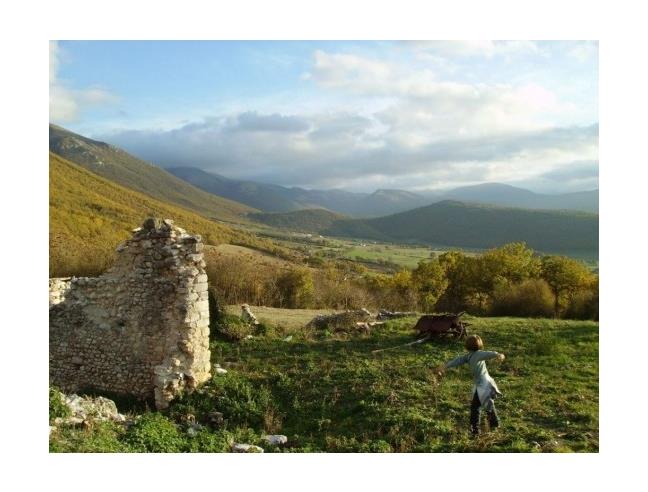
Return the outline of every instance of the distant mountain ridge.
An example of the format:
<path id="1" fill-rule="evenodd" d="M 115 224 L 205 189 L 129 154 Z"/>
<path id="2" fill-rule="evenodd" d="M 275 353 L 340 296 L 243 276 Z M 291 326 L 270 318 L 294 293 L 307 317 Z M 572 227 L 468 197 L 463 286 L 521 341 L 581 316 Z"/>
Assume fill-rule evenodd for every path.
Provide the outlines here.
<path id="1" fill-rule="evenodd" d="M 443 192 L 415 192 L 393 189 L 379 189 L 372 193 L 357 193 L 334 189 L 328 190 L 311 190 L 250 181 L 233 179 L 192 167 L 175 167 L 166 169 L 172 174 L 205 191 L 237 201 L 266 212 L 287 212 L 305 209 L 322 208 L 349 216 L 370 218 L 383 216 L 410 210 L 448 199 L 466 202 L 532 209 L 558 210 L 563 209 L 598 213 L 598 190 L 553 195 L 536 193 L 509 185 L 493 183 L 462 187 Z"/>
<path id="2" fill-rule="evenodd" d="M 598 189 L 586 191 L 557 194 L 541 194 L 506 184 L 496 183 L 485 183 L 479 185 L 459 187 L 444 193 L 443 198 L 448 199 L 469 202 L 532 209 L 559 210 L 575 210 L 594 213 L 598 213 L 599 200 L 598 195 Z"/>
<path id="3" fill-rule="evenodd" d="M 399 190 L 378 190 L 373 193 L 355 193 L 342 190 L 311 190 L 295 187 L 290 188 L 278 185 L 233 179 L 192 167 L 173 167 L 166 170 L 172 174 L 203 190 L 259 209 L 265 212 L 287 212 L 306 209 L 323 208 L 342 214 L 356 216 L 377 216 L 407 210 L 428 203 L 426 198 L 410 192 Z"/>

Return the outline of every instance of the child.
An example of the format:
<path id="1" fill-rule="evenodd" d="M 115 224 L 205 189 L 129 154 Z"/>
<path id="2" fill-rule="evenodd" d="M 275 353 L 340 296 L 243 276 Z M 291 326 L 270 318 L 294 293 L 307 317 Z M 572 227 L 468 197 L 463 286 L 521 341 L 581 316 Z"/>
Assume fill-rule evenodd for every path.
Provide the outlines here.
<path id="1" fill-rule="evenodd" d="M 479 434 L 479 427 L 480 407 L 484 407 L 488 415 L 491 430 L 499 426 L 499 422 L 494 405 L 494 400 L 500 393 L 495 382 L 489 374 L 484 361 L 495 358 L 502 362 L 505 358 L 504 354 L 492 351 L 483 351 L 483 340 L 477 335 L 469 335 L 464 343 L 468 353 L 457 357 L 447 363 L 436 368 L 438 375 L 442 376 L 446 369 L 459 366 L 466 363 L 470 366 L 473 375 L 474 383 L 472 394 L 470 421 L 472 434 L 475 436 Z"/>

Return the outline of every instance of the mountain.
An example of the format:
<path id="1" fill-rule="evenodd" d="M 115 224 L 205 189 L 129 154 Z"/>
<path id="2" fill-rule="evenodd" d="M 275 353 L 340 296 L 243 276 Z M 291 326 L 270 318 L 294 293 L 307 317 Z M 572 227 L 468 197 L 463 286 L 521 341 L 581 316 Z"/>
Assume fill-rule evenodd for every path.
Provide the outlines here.
<path id="1" fill-rule="evenodd" d="M 200 169 L 191 167 L 175 167 L 166 169 L 171 174 L 207 192 L 236 201 L 266 212 L 286 212 L 304 208 L 304 206 L 293 198 L 290 189 L 280 186 L 249 181 L 230 179 L 220 175 L 206 172 Z"/>
<path id="2" fill-rule="evenodd" d="M 256 213 L 248 215 L 251 219 L 256 220 L 272 227 L 290 229 L 295 231 L 316 233 L 330 228 L 338 221 L 347 219 L 347 217 L 329 211 L 324 209 L 306 209 L 282 213 Z"/>
<path id="3" fill-rule="evenodd" d="M 257 211 L 249 206 L 220 197 L 197 188 L 150 163 L 141 160 L 112 145 L 84 137 L 50 123 L 49 130 L 49 145 L 50 151 L 96 174 L 128 188 L 148 195 L 159 200 L 190 209 L 206 217 L 225 221 L 242 222 L 245 213 Z"/>
<path id="4" fill-rule="evenodd" d="M 532 209 L 563 209 L 576 210 L 594 213 L 598 213 L 599 200 L 597 190 L 559 194 L 541 194 L 513 186 L 499 183 L 487 183 L 478 185 L 461 187 L 443 193 L 443 199 L 456 200 L 460 201 Z"/>
<path id="5" fill-rule="evenodd" d="M 518 208 L 555 210 L 562 209 L 598 213 L 598 190 L 560 194 L 540 194 L 510 185 L 491 183 L 456 188 L 445 192 L 433 191 L 412 192 L 394 189 L 379 189 L 372 193 L 357 193 L 334 189 L 328 190 L 311 190 L 295 187 L 288 187 L 245 180 L 233 179 L 192 167 L 174 167 L 166 169 L 168 172 L 207 192 L 236 201 L 266 212 L 286 212 L 306 209 L 323 208 L 334 212 L 359 218 L 379 217 L 414 209 L 444 200 L 453 200 Z"/>
<path id="6" fill-rule="evenodd" d="M 448 200 L 409 211 L 384 217 L 369 219 L 351 219 L 334 221 L 329 228 L 318 230 L 321 234 L 407 243 L 421 243 L 440 246 L 475 248 L 492 248 L 511 242 L 525 242 L 531 247 L 542 252 L 591 255 L 598 255 L 598 215 L 574 211 L 555 211 L 520 209 L 462 203 Z"/>
<path id="7" fill-rule="evenodd" d="M 231 179 L 193 167 L 167 167 L 168 172 L 207 192 L 239 202 L 266 212 L 287 212 L 305 209 L 324 208 L 335 212 L 358 217 L 375 217 L 407 210 L 428 204 L 429 200 L 417 194 L 400 190 L 378 190 L 373 193 L 356 193 L 340 190 L 309 190 L 297 187 L 288 187 L 251 181 Z"/>
<path id="8" fill-rule="evenodd" d="M 121 186 L 91 172 L 50 152 L 49 157 L 49 218 L 50 240 L 50 277 L 74 274 L 96 274 L 111 263 L 116 245 L 130 236 L 132 229 L 142 223 L 146 217 L 153 216 L 173 219 L 181 227 L 193 233 L 200 233 L 207 244 L 217 244 L 223 242 L 249 243 L 255 241 L 249 235 L 221 224 L 216 223 L 193 212 L 155 199 L 149 196 Z"/>
<path id="9" fill-rule="evenodd" d="M 362 217 L 376 217 L 401 212 L 429 204 L 431 201 L 418 194 L 402 190 L 394 190 L 380 189 L 369 195 L 361 198 L 354 204 L 347 208 L 346 214 Z"/>

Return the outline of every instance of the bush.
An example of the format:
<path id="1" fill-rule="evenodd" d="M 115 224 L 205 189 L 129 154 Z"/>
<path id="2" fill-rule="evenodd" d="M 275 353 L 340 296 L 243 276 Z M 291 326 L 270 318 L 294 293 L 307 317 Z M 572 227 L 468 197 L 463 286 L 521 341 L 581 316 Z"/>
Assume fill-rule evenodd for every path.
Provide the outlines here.
<path id="1" fill-rule="evenodd" d="M 543 317 L 552 317 L 554 310 L 554 298 L 549 286 L 544 280 L 538 279 L 530 279 L 514 285 L 501 284 L 496 287 L 493 296 L 491 314 L 498 316 Z"/>
<path id="2" fill-rule="evenodd" d="M 210 325 L 213 321 L 217 323 L 220 320 L 224 313 L 218 298 L 216 294 L 216 290 L 212 288 L 209 288 L 208 293 L 209 312 L 210 320 Z"/>
<path id="3" fill-rule="evenodd" d="M 284 307 L 293 308 L 306 308 L 311 306 L 314 296 L 314 287 L 312 275 L 309 270 L 301 268 L 296 268 L 286 271 L 277 278 L 276 284 L 283 300 Z"/>
<path id="4" fill-rule="evenodd" d="M 585 290 L 576 293 L 570 300 L 566 310 L 563 316 L 565 318 L 583 320 L 593 320 L 598 321 L 599 311 L 599 299 L 598 292 Z"/>
<path id="5" fill-rule="evenodd" d="M 210 338 L 213 339 L 220 337 L 230 341 L 239 341 L 243 339 L 248 335 L 252 334 L 253 328 L 250 324 L 245 321 L 238 316 L 228 314 L 224 314 L 213 320 L 210 319 Z"/>
<path id="6" fill-rule="evenodd" d="M 125 435 L 124 440 L 135 452 L 180 452 L 185 451 L 185 443 L 180 433 L 175 425 L 160 413 L 150 413 L 144 415 L 133 424 Z"/>
<path id="7" fill-rule="evenodd" d="M 232 443 L 234 440 L 233 436 L 229 433 L 225 431 L 212 432 L 206 429 L 200 429 L 194 437 L 187 439 L 187 451 L 190 452 L 213 453 L 218 452 L 230 452 Z"/>
<path id="8" fill-rule="evenodd" d="M 229 373 L 225 375 L 215 375 L 210 382 L 197 391 L 187 394 L 171 403 L 171 415 L 179 415 L 189 413 L 193 414 L 198 421 L 207 422 L 209 412 L 215 411 L 222 412 L 229 428 L 247 426 L 257 429 L 267 428 L 270 422 L 272 429 L 265 430 L 278 431 L 276 424 L 277 412 L 272 401 L 272 395 L 266 386 L 254 386 L 247 378 Z M 273 416 L 275 421 L 268 422 L 269 416 Z"/>
<path id="9" fill-rule="evenodd" d="M 63 400 L 63 396 L 61 392 L 54 388 L 49 388 L 49 417 L 50 421 L 56 418 L 65 418 L 71 416 L 71 411 L 69 407 L 65 404 Z"/>

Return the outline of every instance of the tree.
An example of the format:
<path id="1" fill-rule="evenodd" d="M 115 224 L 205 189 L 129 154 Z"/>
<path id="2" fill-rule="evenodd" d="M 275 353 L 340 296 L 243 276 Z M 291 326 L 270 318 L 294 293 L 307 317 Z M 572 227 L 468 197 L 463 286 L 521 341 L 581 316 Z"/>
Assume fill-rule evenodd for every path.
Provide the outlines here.
<path id="1" fill-rule="evenodd" d="M 312 275 L 308 269 L 302 268 L 294 268 L 282 273 L 277 279 L 276 285 L 282 296 L 285 305 L 290 308 L 302 308 L 307 307 L 312 303 L 314 296 L 314 287 Z"/>
<path id="2" fill-rule="evenodd" d="M 444 269 L 437 259 L 433 259 L 429 261 L 421 260 L 418 264 L 417 268 L 412 272 L 412 281 L 418 295 L 418 302 L 422 309 L 427 312 L 433 312 L 437 302 L 447 288 L 449 283 L 446 277 Z"/>
<path id="3" fill-rule="evenodd" d="M 536 256 L 533 250 L 527 247 L 525 243 L 509 243 L 501 247 L 489 250 L 481 256 L 483 278 L 488 279 L 488 284 L 487 288 L 490 294 L 495 287 L 503 283 L 510 285 L 515 283 L 519 283 L 530 278 L 536 278 L 540 275 L 541 267 L 540 259 Z"/>
<path id="4" fill-rule="evenodd" d="M 395 295 L 396 295 L 393 303 L 396 308 L 405 310 L 414 308 L 416 304 L 416 292 L 412 280 L 412 274 L 410 270 L 400 270 L 391 276 L 391 287 Z"/>
<path id="5" fill-rule="evenodd" d="M 457 311 L 466 308 L 469 299 L 473 297 L 479 292 L 480 288 L 481 277 L 479 273 L 478 259 L 466 255 L 460 251 L 450 251 L 440 255 L 438 260 L 447 281 L 447 286 L 438 302 L 445 309 L 452 311 Z"/>
<path id="6" fill-rule="evenodd" d="M 564 256 L 547 256 L 542 259 L 541 268 L 541 273 L 542 277 L 549 285 L 554 296 L 554 316 L 559 317 L 561 299 L 567 298 L 571 298 L 577 291 L 590 285 L 594 276 L 583 263 Z"/>

